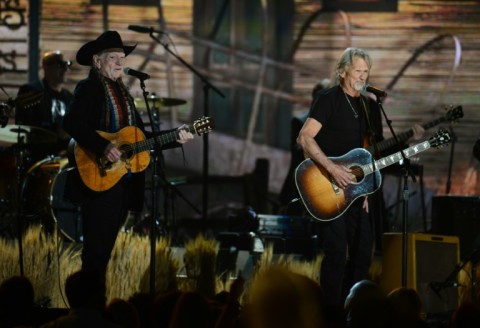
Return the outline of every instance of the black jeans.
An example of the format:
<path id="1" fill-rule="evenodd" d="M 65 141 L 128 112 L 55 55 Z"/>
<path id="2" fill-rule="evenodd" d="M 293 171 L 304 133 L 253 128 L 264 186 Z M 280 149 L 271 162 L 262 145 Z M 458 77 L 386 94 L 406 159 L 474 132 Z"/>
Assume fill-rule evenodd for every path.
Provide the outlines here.
<path id="1" fill-rule="evenodd" d="M 129 184 L 125 179 L 121 179 L 118 183 L 108 190 L 103 192 L 99 192 L 96 196 L 86 202 L 82 206 L 83 236 L 82 265 L 82 269 L 95 270 L 105 273 L 118 233 L 126 217 L 127 211 L 124 205 L 126 202 L 126 197 Z"/>
<path id="2" fill-rule="evenodd" d="M 343 305 L 343 302 L 351 287 L 357 282 L 367 278 L 372 256 L 374 241 L 374 229 L 370 215 L 362 209 L 364 198 L 362 197 L 356 200 L 346 212 L 335 220 L 320 224 L 320 241 L 324 252 L 324 256 L 321 267 L 320 281 L 328 304 L 334 304 Z"/>

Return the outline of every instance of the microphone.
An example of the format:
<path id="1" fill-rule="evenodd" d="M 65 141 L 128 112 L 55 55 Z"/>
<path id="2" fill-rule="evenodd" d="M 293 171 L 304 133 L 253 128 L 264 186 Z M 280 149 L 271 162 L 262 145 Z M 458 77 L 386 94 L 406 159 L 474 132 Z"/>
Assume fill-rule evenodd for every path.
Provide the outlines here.
<path id="1" fill-rule="evenodd" d="M 135 76 L 138 79 L 144 81 L 149 79 L 150 77 L 151 76 L 146 73 L 141 72 L 130 68 L 131 67 L 125 67 L 123 70 L 124 73 L 131 76 Z"/>
<path id="2" fill-rule="evenodd" d="M 378 97 L 386 97 L 387 95 L 387 93 L 383 90 L 372 86 L 367 84 L 365 90 L 374 94 Z"/>
<path id="3" fill-rule="evenodd" d="M 136 25 L 130 25 L 129 24 L 128 29 L 139 33 L 146 33 L 150 34 L 154 32 L 157 33 L 163 34 L 167 34 L 167 33 L 162 31 L 153 29 L 153 27 L 149 27 Z"/>

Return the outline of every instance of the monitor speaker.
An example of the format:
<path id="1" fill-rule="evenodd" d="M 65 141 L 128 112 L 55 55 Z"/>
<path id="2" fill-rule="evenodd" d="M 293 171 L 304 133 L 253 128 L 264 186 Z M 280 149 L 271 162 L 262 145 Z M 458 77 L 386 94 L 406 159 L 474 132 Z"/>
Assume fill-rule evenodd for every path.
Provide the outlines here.
<path id="1" fill-rule="evenodd" d="M 423 311 L 431 314 L 442 313 L 454 310 L 458 305 L 459 300 L 457 287 L 451 286 L 446 286 L 442 284 L 456 268 L 459 261 L 459 242 L 458 237 L 437 235 L 422 233 L 407 233 L 406 270 L 406 287 L 415 289 L 419 294 L 423 304 Z M 381 287 L 387 293 L 402 286 L 403 258 L 402 259 L 403 233 L 386 233 L 383 235 L 382 270 Z"/>

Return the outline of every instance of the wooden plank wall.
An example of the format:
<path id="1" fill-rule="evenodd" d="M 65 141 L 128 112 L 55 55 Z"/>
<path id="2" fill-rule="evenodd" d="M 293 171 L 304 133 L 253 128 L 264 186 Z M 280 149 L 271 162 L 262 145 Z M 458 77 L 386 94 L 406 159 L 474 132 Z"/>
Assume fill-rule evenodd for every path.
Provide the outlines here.
<path id="1" fill-rule="evenodd" d="M 392 87 L 383 105 L 397 132 L 408 129 L 412 124 L 426 122 L 443 116 L 445 107 L 452 105 L 461 105 L 466 116 L 452 127 L 458 138 L 453 159 L 452 193 L 479 193 L 478 187 L 466 184 L 467 173 L 472 164 L 471 149 L 479 134 L 480 118 L 479 110 L 480 100 L 478 84 L 480 61 L 479 51 L 480 29 L 480 3 L 476 1 L 415 0 L 399 0 L 399 10 L 395 13 L 333 13 L 319 15 L 308 30 L 294 58 L 296 69 L 294 95 L 304 101 L 296 101 L 295 113 L 306 111 L 311 89 L 316 82 L 330 76 L 335 62 L 345 47 L 352 46 L 365 48 L 372 54 L 374 61 L 370 84 L 383 88 L 391 84 L 403 65 L 427 42 L 442 35 L 448 35 L 427 49 L 417 58 Z M 188 104 L 178 108 L 172 120 L 189 121 L 192 109 L 190 105 L 192 97 L 192 74 L 174 60 L 170 61 L 174 78 L 168 83 L 164 49 L 145 34 L 137 34 L 126 29 L 129 24 L 158 26 L 159 13 L 157 7 L 136 7 L 110 6 L 108 28 L 120 31 L 126 43 L 138 43 L 138 48 L 129 58 L 128 65 L 134 68 L 145 68 L 153 77 L 149 82 L 149 90 L 163 96 L 172 96 L 189 100 Z M 74 59 L 76 51 L 83 43 L 99 35 L 104 28 L 102 20 L 102 6 L 89 6 L 85 0 L 62 1 L 58 0 L 43 0 L 40 35 L 41 51 L 52 49 L 62 49 L 69 58 Z M 162 2 L 165 22 L 176 50 L 187 62 L 192 62 L 192 0 L 171 0 Z M 426 186 L 439 194 L 444 193 L 448 170 L 450 146 L 437 150 L 430 150 L 421 157 L 425 174 L 424 178 Z M 296 0 L 296 35 L 306 18 L 320 8 L 320 0 Z M 275 163 L 270 182 L 270 190 L 275 193 L 279 191 L 289 164 L 287 155 L 282 162 Z M 0 74 L 0 85 L 8 85 L 8 91 L 16 93 L 15 88 L 26 81 L 26 73 Z M 86 69 L 77 65 L 72 70 L 68 87 L 72 89 L 77 82 L 86 75 Z M 228 172 L 223 161 L 219 164 L 211 160 L 211 172 Z M 133 96 L 140 98 L 141 94 L 137 81 L 130 80 Z M 453 71 L 455 59 L 460 53 L 461 61 L 457 70 Z M 220 81 L 228 83 L 228 76 L 221 76 Z M 27 61 L 21 61 L 21 68 L 26 69 Z M 345 36 L 347 25 L 352 37 Z M 385 126 L 385 135 L 389 137 L 389 131 Z M 469 181 L 476 181 L 475 173 Z M 263 145 L 258 147 L 265 150 Z"/>

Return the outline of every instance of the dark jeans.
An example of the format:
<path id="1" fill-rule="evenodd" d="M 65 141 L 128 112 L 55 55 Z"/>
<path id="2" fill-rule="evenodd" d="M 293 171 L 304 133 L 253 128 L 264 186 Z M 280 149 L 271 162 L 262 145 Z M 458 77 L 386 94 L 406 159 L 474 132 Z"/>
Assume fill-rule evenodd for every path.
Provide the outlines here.
<path id="1" fill-rule="evenodd" d="M 341 216 L 334 220 L 320 224 L 320 240 L 324 253 L 324 257 L 322 262 L 320 280 L 328 304 L 336 304 L 343 305 L 343 302 L 351 287 L 357 282 L 367 278 L 369 267 L 371 262 L 374 240 L 373 226 L 369 215 L 362 208 L 364 198 L 361 197 Z"/>
<path id="2" fill-rule="evenodd" d="M 82 206 L 83 234 L 82 269 L 97 270 L 105 273 L 117 235 L 125 219 L 127 212 L 124 205 L 127 199 L 125 199 L 129 185 L 125 179 L 121 179 L 115 186 L 106 191 L 97 193 L 96 196 L 86 202 Z"/>

